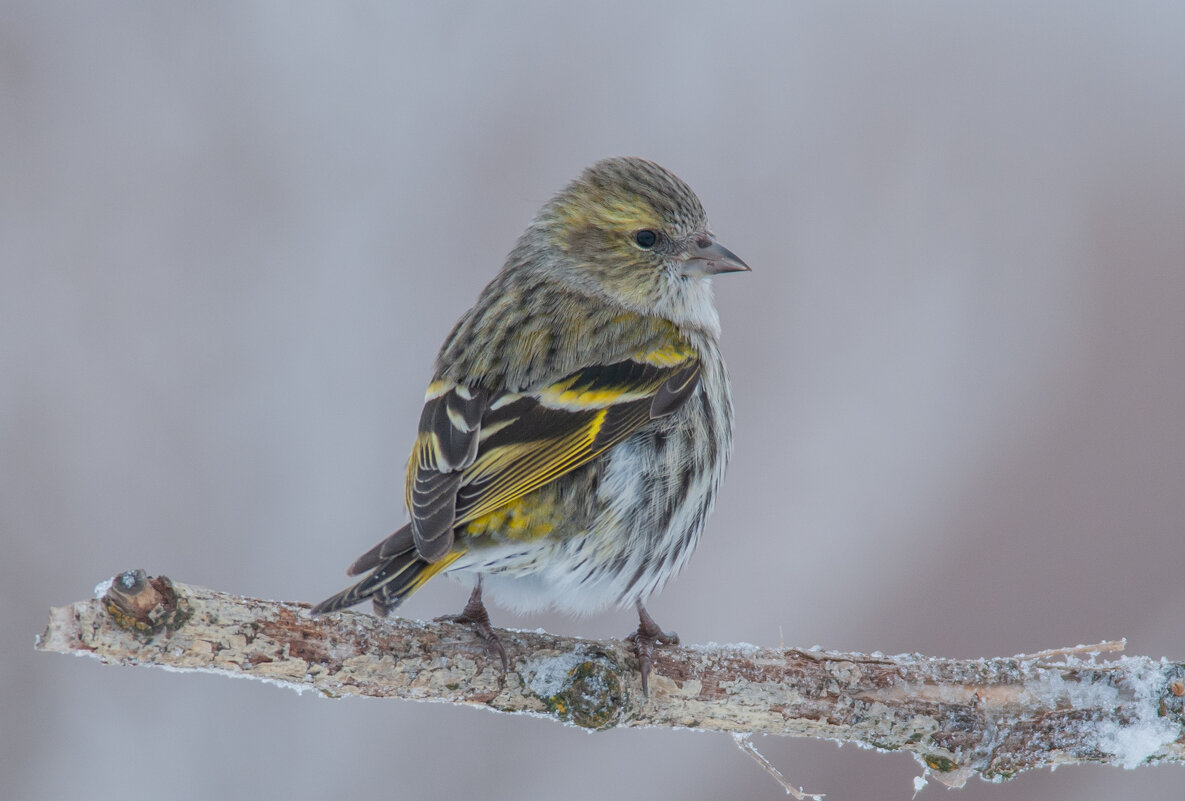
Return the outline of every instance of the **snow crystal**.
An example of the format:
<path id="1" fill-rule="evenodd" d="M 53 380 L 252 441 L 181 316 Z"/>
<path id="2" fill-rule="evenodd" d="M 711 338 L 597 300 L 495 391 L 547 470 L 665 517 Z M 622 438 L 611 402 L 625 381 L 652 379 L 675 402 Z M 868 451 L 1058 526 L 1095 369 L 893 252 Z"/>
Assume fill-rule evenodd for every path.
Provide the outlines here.
<path id="1" fill-rule="evenodd" d="M 1146 719 L 1142 716 L 1140 721 L 1125 726 L 1111 722 L 1099 727 L 1099 747 L 1103 752 L 1111 754 L 1115 757 L 1115 762 L 1127 769 L 1135 769 L 1156 753 L 1164 746 L 1175 741 L 1177 737 L 1177 727 L 1165 718 Z"/>
<path id="2" fill-rule="evenodd" d="M 718 643 L 714 641 L 696 644 L 690 644 L 682 646 L 687 650 L 698 652 L 702 652 L 729 651 L 735 653 L 748 654 L 752 654 L 762 650 L 759 646 L 749 643 L 744 642 L 728 643 Z"/>
<path id="3" fill-rule="evenodd" d="M 300 695 L 307 691 L 317 692 L 316 688 L 307 684 L 300 684 L 295 682 L 228 669 L 211 667 L 183 667 L 164 664 L 144 662 L 140 665 L 162 669 L 167 672 L 180 673 L 201 673 L 232 678 L 255 680 L 268 684 L 293 691 Z"/>
<path id="4" fill-rule="evenodd" d="M 1129 683 L 1134 692 L 1135 720 L 1125 725 L 1116 722 L 1108 721 L 1099 726 L 1098 746 L 1100 750 L 1115 757 L 1114 762 L 1129 770 L 1138 767 L 1168 744 L 1174 742 L 1179 734 L 1179 726 L 1166 717 L 1160 717 L 1157 697 L 1163 681 L 1163 675 L 1157 664 L 1129 658 L 1125 658 L 1119 661 L 1128 663 L 1131 669 Z"/>
<path id="5" fill-rule="evenodd" d="M 1036 684 L 1036 690 L 1029 693 L 1032 699 L 1042 705 L 1055 708 L 1060 704 L 1067 701 L 1074 708 L 1102 708 L 1113 707 L 1119 703 L 1119 692 L 1114 686 L 1101 682 L 1066 681 L 1063 674 L 1055 670 L 1040 670 Z"/>
<path id="6" fill-rule="evenodd" d="M 113 585 L 114 577 L 105 580 L 96 585 L 93 590 L 93 597 L 99 599 L 105 597 Z"/>

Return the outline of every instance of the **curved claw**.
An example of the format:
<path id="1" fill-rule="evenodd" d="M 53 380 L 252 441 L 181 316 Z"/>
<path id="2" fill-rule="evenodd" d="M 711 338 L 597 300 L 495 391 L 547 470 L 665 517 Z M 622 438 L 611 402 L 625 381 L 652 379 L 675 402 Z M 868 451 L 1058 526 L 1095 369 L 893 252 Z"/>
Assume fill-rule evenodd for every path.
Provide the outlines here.
<path id="1" fill-rule="evenodd" d="M 500 638 L 494 631 L 490 624 L 488 612 L 483 605 L 480 581 L 473 591 L 463 611 L 459 614 L 441 616 L 434 619 L 439 622 L 449 622 L 469 625 L 484 642 L 488 652 L 499 656 L 503 675 L 508 672 L 508 660 L 506 652 Z"/>
<path id="2" fill-rule="evenodd" d="M 665 632 L 652 618 L 639 600 L 637 604 L 640 622 L 637 630 L 625 639 L 633 643 L 635 652 L 639 662 L 643 695 L 648 698 L 648 678 L 652 670 L 654 649 L 656 645 L 679 645 L 679 638 L 676 632 Z"/>

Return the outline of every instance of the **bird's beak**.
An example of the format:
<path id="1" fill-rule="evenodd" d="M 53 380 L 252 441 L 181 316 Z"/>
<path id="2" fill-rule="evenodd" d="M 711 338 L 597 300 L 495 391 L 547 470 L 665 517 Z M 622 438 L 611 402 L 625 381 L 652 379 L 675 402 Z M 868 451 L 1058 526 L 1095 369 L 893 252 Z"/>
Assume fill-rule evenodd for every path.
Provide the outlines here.
<path id="1" fill-rule="evenodd" d="M 682 275 L 690 276 L 710 276 L 718 274 L 752 270 L 747 264 L 732 252 L 709 237 L 703 237 L 691 246 L 684 257 L 685 261 L 681 268 Z"/>

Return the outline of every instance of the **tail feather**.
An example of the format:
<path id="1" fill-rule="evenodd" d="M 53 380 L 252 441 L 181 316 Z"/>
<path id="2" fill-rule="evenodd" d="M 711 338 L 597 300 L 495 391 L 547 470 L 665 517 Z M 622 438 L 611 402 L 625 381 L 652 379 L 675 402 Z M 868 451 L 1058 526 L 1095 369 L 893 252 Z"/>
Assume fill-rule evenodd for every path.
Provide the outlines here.
<path id="1" fill-rule="evenodd" d="M 320 614 L 341 610 L 355 605 L 369 598 L 373 601 L 377 613 L 384 614 L 393 609 L 430 579 L 462 555 L 461 551 L 448 554 L 437 562 L 428 562 L 420 557 L 411 539 L 409 528 L 405 547 L 396 550 L 394 541 L 406 529 L 401 529 L 355 562 L 351 569 L 353 575 L 369 569 L 370 573 L 359 582 L 314 606 L 311 613 Z"/>
<path id="2" fill-rule="evenodd" d="M 415 548 L 410 524 L 404 526 L 385 539 L 380 542 L 356 560 L 347 571 L 347 575 L 353 576 L 372 570 L 383 562 L 405 553 L 410 549 Z"/>

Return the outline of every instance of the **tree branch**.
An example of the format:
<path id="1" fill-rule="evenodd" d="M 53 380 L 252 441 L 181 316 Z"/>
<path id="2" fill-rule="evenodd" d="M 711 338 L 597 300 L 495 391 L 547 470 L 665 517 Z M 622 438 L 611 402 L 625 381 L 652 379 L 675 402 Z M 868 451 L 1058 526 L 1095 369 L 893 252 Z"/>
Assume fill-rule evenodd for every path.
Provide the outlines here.
<path id="1" fill-rule="evenodd" d="M 509 712 L 527 712 L 589 729 L 656 726 L 825 738 L 888 751 L 911 751 L 937 779 L 956 787 L 973 775 L 995 782 L 1036 767 L 1088 762 L 1134 767 L 1154 763 L 1185 763 L 1185 663 L 1130 656 L 1096 663 L 1097 654 L 1122 650 L 1122 641 L 998 659 L 956 660 L 909 655 L 887 656 L 731 645 L 658 648 L 649 699 L 643 698 L 631 646 L 617 641 L 592 641 L 537 632 L 499 631 L 512 664 L 508 675 L 467 627 L 347 612 L 312 618 L 307 604 L 267 601 L 230 595 L 129 571 L 96 588 L 97 599 L 51 609 L 49 626 L 36 642 L 39 650 L 90 655 L 107 663 L 205 671 L 262 679 L 331 696 L 355 695 L 441 701 Z"/>

